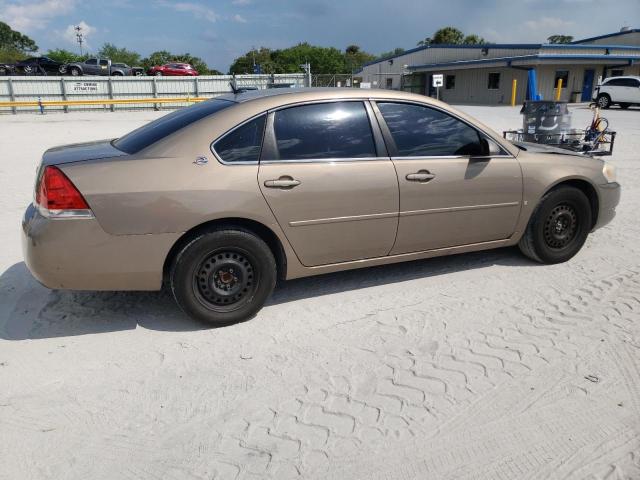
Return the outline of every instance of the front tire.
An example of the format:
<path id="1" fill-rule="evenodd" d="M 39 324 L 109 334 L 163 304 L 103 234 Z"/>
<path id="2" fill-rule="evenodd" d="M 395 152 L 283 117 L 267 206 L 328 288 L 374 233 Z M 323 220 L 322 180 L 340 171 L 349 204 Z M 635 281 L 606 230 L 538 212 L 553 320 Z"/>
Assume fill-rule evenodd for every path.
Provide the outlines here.
<path id="1" fill-rule="evenodd" d="M 566 262 L 579 252 L 585 242 L 592 225 L 592 218 L 591 207 L 588 199 L 583 192 L 574 187 L 562 186 L 549 192 L 543 197 L 533 213 L 526 230 L 519 243 L 519 247 L 523 254 L 535 261 L 546 264 L 553 264 Z"/>
<path id="2" fill-rule="evenodd" d="M 597 98 L 597 106 L 603 109 L 608 109 L 611 105 L 611 99 L 609 95 L 607 94 L 600 94 Z"/>
<path id="3" fill-rule="evenodd" d="M 252 318 L 263 306 L 275 286 L 277 275 L 276 263 L 272 252 L 265 242 L 250 231 L 238 228 L 224 228 L 201 233 L 185 245 L 175 258 L 170 271 L 170 283 L 173 294 L 180 308 L 190 317 L 216 326 L 232 324 Z"/>

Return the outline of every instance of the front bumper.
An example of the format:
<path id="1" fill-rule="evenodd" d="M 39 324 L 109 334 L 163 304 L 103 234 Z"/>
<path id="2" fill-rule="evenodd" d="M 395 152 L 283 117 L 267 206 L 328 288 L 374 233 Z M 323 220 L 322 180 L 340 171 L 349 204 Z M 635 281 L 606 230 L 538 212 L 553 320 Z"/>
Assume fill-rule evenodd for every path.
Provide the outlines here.
<path id="1" fill-rule="evenodd" d="M 44 285 L 53 289 L 92 290 L 157 290 L 161 288 L 164 262 L 170 249 L 180 237 L 179 233 L 147 235 L 110 235 L 103 230 L 95 218 L 51 218 L 43 216 L 33 205 L 29 205 L 22 220 L 22 249 L 26 265 L 37 280 Z"/>
<path id="2" fill-rule="evenodd" d="M 603 227 L 613 220 L 616 214 L 616 208 L 619 203 L 621 194 L 621 188 L 620 184 L 616 182 L 598 185 L 599 207 L 598 217 L 593 230 Z"/>

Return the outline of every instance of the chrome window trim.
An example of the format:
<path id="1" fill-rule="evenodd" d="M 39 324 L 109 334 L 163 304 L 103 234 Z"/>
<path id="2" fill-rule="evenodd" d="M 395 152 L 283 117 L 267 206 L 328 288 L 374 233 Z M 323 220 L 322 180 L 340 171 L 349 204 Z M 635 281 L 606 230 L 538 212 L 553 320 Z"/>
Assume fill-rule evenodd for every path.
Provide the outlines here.
<path id="1" fill-rule="evenodd" d="M 346 158 L 326 158 L 310 159 L 306 160 L 302 159 L 286 160 L 261 160 L 260 163 L 263 164 L 285 164 L 299 163 L 303 164 L 314 163 L 331 163 L 358 162 L 383 161 L 389 161 L 391 157 L 350 157 Z"/>
<path id="2" fill-rule="evenodd" d="M 225 161 L 215 149 L 215 144 L 219 141 L 239 128 L 263 115 L 267 116 L 269 111 L 264 111 L 251 117 L 238 124 L 220 135 L 210 143 L 210 150 L 219 163 L 226 166 L 241 165 L 259 165 L 259 160 L 255 161 L 247 161 L 229 162 Z M 260 158 L 263 146 L 267 123 L 267 118 L 265 118 L 265 124 L 263 128 L 262 136 L 260 144 L 260 153 L 257 158 Z"/>
<path id="3" fill-rule="evenodd" d="M 369 100 L 377 109 L 377 103 L 400 103 L 414 105 L 426 108 L 430 108 L 450 116 L 462 122 L 496 143 L 501 149 L 505 151 L 506 155 L 500 155 L 490 156 L 486 158 L 496 158 L 500 157 L 507 158 L 516 158 L 499 142 L 495 140 L 495 138 L 483 129 L 478 126 L 459 116 L 454 112 L 447 110 L 436 105 L 403 99 L 396 99 L 380 97 L 370 97 Z M 404 159 L 411 158 L 448 158 L 443 156 L 421 157 L 394 157 L 392 158 L 400 158 Z M 378 109 L 378 110 L 382 116 L 382 112 Z M 470 157 L 473 158 L 482 158 L 480 157 Z"/>

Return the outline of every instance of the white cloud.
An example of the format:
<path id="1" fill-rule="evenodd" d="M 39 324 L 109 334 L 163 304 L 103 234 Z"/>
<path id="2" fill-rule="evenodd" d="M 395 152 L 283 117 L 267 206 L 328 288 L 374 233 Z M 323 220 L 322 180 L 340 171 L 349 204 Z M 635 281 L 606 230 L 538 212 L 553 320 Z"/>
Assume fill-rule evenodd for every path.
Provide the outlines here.
<path id="1" fill-rule="evenodd" d="M 192 14 L 194 18 L 207 20 L 212 23 L 216 22 L 219 17 L 217 13 L 212 9 L 200 4 L 188 2 L 183 2 L 173 3 L 163 0 L 158 3 L 162 6 L 170 8 L 178 12 L 184 12 Z"/>
<path id="2" fill-rule="evenodd" d="M 77 26 L 81 27 L 83 36 L 83 48 L 86 50 L 90 49 L 90 45 L 89 41 L 92 35 L 97 32 L 97 28 L 87 24 L 84 20 L 75 25 L 68 25 L 65 30 L 60 31 L 56 32 L 58 37 L 62 39 L 69 44 L 74 45 L 78 45 L 77 40 L 75 27 Z"/>
<path id="3" fill-rule="evenodd" d="M 234 21 L 235 21 L 239 23 L 247 23 L 247 21 L 244 17 L 239 14 L 237 14 L 232 17 Z"/>
<path id="4" fill-rule="evenodd" d="M 54 17 L 66 14 L 72 11 L 76 4 L 76 0 L 44 0 L 40 1 L 10 3 L 0 2 L 0 19 L 8 24 L 14 29 L 25 32 L 30 32 L 36 30 L 41 30 L 47 27 L 49 23 Z"/>
<path id="5" fill-rule="evenodd" d="M 574 22 L 570 21 L 566 21 L 559 18 L 553 17 L 543 17 L 538 20 L 529 20 L 524 22 L 526 27 L 532 30 L 537 30 L 548 31 L 551 29 L 564 29 L 573 26 Z"/>

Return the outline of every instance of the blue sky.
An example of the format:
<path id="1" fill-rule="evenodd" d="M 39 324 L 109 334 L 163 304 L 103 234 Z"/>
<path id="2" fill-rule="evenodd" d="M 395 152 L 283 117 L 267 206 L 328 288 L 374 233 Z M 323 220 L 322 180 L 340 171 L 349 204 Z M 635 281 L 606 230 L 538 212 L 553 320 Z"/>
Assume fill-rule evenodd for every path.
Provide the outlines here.
<path id="1" fill-rule="evenodd" d="M 105 42 L 128 47 L 146 55 L 153 51 L 164 49 L 177 53 L 187 52 L 204 58 L 210 66 L 226 72 L 233 59 L 254 46 L 286 47 L 302 41 L 343 49 L 350 44 L 357 44 L 367 51 L 377 54 L 398 47 L 413 48 L 418 40 L 430 35 L 440 26 L 453 25 L 468 33 L 476 33 L 495 43 L 518 42 L 542 42 L 551 34 L 568 34 L 581 38 L 618 31 L 623 25 L 640 29 L 640 0 L 341 0 L 189 0 L 181 1 L 157 0 L 0 0 L 0 20 L 31 36 L 43 50 L 56 47 L 78 50 L 72 26 L 80 24 L 84 27 L 89 49 L 95 51 Z"/>

